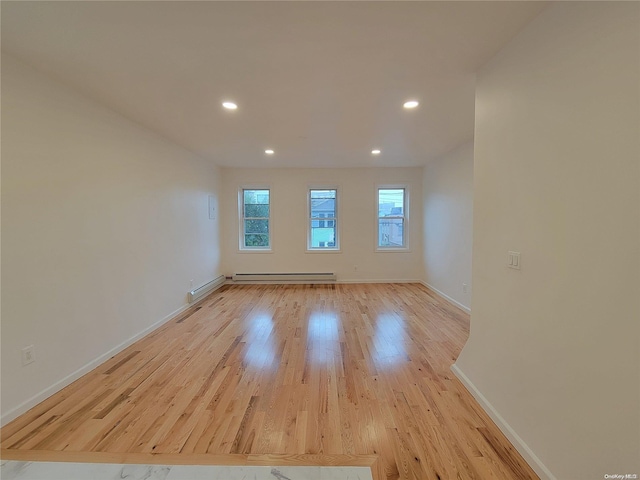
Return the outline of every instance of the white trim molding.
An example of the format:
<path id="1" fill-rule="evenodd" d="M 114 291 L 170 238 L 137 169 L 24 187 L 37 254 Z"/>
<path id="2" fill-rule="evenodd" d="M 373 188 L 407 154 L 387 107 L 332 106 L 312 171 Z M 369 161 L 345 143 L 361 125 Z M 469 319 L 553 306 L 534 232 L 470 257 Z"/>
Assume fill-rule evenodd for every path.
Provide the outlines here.
<path id="1" fill-rule="evenodd" d="M 415 279 L 340 279 L 335 283 L 350 284 L 377 284 L 381 283 L 396 284 L 411 284 L 416 283 L 420 284 L 423 281 Z"/>
<path id="2" fill-rule="evenodd" d="M 0 427 L 5 425 L 30 409 L 64 388 L 73 382 L 97 367 L 107 360 L 125 349 L 188 309 L 193 307 L 201 302 L 209 296 L 213 292 L 227 283 L 226 280 L 219 283 L 206 295 L 198 299 L 193 304 L 185 304 L 156 322 L 104 353 L 100 355 L 65 377 L 39 392 L 5 413 L 0 418 Z"/>
<path id="3" fill-rule="evenodd" d="M 460 369 L 456 364 L 452 364 L 451 370 L 455 376 L 459 379 L 497 426 L 542 480 L 558 480 L 542 462 L 524 441 L 506 421 L 486 398 L 471 381 Z"/>
<path id="4" fill-rule="evenodd" d="M 5 413 L 0 419 L 0 426 L 3 426 L 62 389 L 89 372 L 110 358 L 123 350 L 176 316 L 194 305 L 185 304 L 162 319 L 153 324 L 89 362 L 70 374 L 41 391 Z"/>
<path id="5" fill-rule="evenodd" d="M 423 285 L 431 290 L 448 301 L 452 303 L 466 312 L 471 314 L 471 309 L 467 306 L 457 301 L 451 297 L 424 281 L 420 281 Z"/>
<path id="6" fill-rule="evenodd" d="M 379 183 L 375 185 L 375 234 L 374 253 L 381 253 L 388 252 L 399 253 L 410 252 L 409 236 L 410 238 L 410 188 L 408 183 L 396 184 Z M 398 247 L 387 247 L 379 245 L 380 233 L 380 222 L 379 210 L 380 190 L 389 190 L 392 189 L 403 190 L 403 211 L 401 216 L 391 217 L 390 218 L 402 219 L 403 231 L 403 245 Z"/>
<path id="7" fill-rule="evenodd" d="M 252 184 L 248 185 L 238 185 L 238 253 L 273 253 L 273 225 L 272 204 L 273 194 L 271 186 L 267 184 Z M 268 222 L 268 232 L 267 232 L 269 243 L 268 247 L 247 247 L 244 245 L 245 239 L 244 222 L 245 218 L 244 205 L 244 190 L 265 190 L 269 192 L 269 217 L 259 217 L 262 218 L 266 218 Z"/>
<path id="8" fill-rule="evenodd" d="M 332 184 L 314 184 L 308 185 L 306 196 L 307 216 L 306 221 L 307 241 L 305 253 L 341 253 L 340 241 L 342 226 L 342 220 L 341 207 L 342 203 L 341 194 L 341 186 L 334 183 Z M 333 217 L 328 218 L 324 217 L 312 218 L 311 191 L 325 190 L 335 191 L 334 204 L 334 210 Z M 313 221 L 332 221 L 334 226 L 334 247 L 312 247 L 312 237 Z"/>
<path id="9" fill-rule="evenodd" d="M 297 284 L 378 284 L 382 283 L 393 284 L 422 284 L 422 280 L 412 279 L 339 279 L 328 281 L 315 280 L 311 281 L 259 281 L 255 280 L 247 281 L 234 281 L 233 279 L 226 282 L 227 285 L 256 284 L 290 285 Z"/>

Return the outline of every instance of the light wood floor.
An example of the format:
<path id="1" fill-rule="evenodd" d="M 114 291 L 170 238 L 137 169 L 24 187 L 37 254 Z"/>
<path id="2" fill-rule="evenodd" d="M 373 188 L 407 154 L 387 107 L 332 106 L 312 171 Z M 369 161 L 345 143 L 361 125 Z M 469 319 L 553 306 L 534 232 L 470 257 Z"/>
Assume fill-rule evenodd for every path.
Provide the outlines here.
<path id="1" fill-rule="evenodd" d="M 133 462 L 137 463 L 320 464 L 371 465 L 375 479 L 533 479 L 537 476 L 449 370 L 469 335 L 469 316 L 418 284 L 338 285 L 239 285 L 225 287 L 1 429 L 2 457 L 8 459 Z"/>

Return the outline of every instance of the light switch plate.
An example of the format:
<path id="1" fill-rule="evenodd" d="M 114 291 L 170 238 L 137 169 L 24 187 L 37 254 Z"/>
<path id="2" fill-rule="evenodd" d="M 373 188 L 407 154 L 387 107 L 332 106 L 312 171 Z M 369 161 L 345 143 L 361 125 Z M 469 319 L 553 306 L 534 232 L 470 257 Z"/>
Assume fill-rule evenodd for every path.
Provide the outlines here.
<path id="1" fill-rule="evenodd" d="M 208 198 L 209 215 L 209 219 L 214 220 L 216 219 L 216 200 L 214 196 L 210 195 Z"/>
<path id="2" fill-rule="evenodd" d="M 521 269 L 521 263 L 520 252 L 509 251 L 508 254 L 508 261 L 507 266 L 510 268 L 517 269 Z"/>

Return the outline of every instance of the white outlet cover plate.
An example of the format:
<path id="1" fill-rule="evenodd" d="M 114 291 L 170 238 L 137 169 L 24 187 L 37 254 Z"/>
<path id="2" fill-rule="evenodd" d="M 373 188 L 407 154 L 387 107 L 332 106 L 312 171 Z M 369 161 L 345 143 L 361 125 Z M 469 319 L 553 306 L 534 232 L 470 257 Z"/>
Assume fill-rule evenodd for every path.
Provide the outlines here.
<path id="1" fill-rule="evenodd" d="M 25 366 L 29 364 L 35 362 L 35 358 L 34 349 L 33 344 L 22 349 L 22 365 Z"/>

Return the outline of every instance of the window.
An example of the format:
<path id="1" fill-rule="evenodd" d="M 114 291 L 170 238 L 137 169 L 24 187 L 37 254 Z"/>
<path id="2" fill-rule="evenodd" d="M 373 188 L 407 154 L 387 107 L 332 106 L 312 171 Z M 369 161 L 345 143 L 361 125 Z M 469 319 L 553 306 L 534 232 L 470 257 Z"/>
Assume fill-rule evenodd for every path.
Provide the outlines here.
<path id="1" fill-rule="evenodd" d="M 240 210 L 241 216 L 240 237 L 240 248 L 244 250 L 270 250 L 271 245 L 270 238 L 270 189 L 242 189 L 240 193 Z"/>
<path id="2" fill-rule="evenodd" d="M 407 245 L 405 232 L 406 218 L 406 188 L 378 188 L 378 230 L 377 247 L 379 250 L 394 249 L 406 249 Z"/>
<path id="3" fill-rule="evenodd" d="M 308 198 L 309 214 L 308 250 L 312 251 L 333 250 L 338 250 L 337 205 L 337 189 L 310 189 Z"/>

